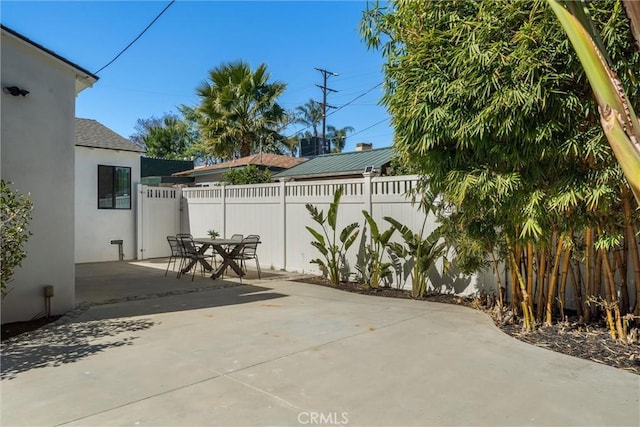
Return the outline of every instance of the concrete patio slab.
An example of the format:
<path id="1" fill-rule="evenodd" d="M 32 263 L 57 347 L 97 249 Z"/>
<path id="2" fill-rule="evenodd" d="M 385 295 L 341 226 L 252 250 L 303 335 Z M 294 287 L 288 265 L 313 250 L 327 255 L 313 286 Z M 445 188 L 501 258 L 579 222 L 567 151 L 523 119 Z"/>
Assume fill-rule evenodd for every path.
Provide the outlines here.
<path id="1" fill-rule="evenodd" d="M 248 426 L 259 425 L 317 425 L 384 426 L 463 425 L 640 425 L 640 376 L 528 345 L 501 333 L 483 313 L 458 306 L 358 295 L 312 285 L 273 279 L 165 296 L 91 306 L 69 322 L 2 343 L 1 425 L 204 425 Z M 164 292 L 164 276 L 148 284 Z M 151 290 L 140 288 L 138 293 L 149 295 Z"/>

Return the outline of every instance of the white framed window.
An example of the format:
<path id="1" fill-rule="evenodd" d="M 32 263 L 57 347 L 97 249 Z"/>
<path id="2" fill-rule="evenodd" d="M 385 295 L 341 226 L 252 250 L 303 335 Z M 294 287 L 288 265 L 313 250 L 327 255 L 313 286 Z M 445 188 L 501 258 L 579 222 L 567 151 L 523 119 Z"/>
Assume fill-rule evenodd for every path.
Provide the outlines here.
<path id="1" fill-rule="evenodd" d="M 131 168 L 129 167 L 98 165 L 98 209 L 131 209 Z"/>

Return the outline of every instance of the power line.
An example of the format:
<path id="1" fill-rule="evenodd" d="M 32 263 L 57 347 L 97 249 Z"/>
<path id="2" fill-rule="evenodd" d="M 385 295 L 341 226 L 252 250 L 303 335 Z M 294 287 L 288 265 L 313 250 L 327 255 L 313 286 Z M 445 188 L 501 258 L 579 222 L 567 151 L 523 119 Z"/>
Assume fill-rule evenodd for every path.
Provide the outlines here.
<path id="1" fill-rule="evenodd" d="M 355 98 L 339 107 L 331 107 L 336 109 L 325 116 L 327 117 L 333 114 L 343 108 L 351 104 L 357 100 L 363 97 L 375 89 L 383 84 L 383 82 L 380 82 Z M 307 125 L 307 126 L 291 134 L 288 138 L 290 138 L 302 133 L 311 127 L 311 125 Z M 366 128 L 361 131 L 356 132 L 356 134 L 361 132 L 370 128 Z M 376 125 L 382 123 L 380 122 L 369 127 L 372 127 Z M 354 135 L 353 133 L 350 137 Z"/>
<path id="2" fill-rule="evenodd" d="M 162 15 L 176 0 L 171 0 L 167 6 L 158 14 L 144 30 L 132 41 L 123 49 L 110 61 L 105 65 L 97 71 L 92 74 L 96 75 L 114 62 L 127 50 L 139 39 L 142 37 L 142 36 Z"/>
<path id="3" fill-rule="evenodd" d="M 374 74 L 380 74 L 380 71 L 373 71 L 364 73 L 344 74 L 339 74 L 341 75 L 334 80 L 337 82 L 341 82 L 345 80 L 351 80 L 349 79 L 360 78 L 358 77 Z"/>
<path id="4" fill-rule="evenodd" d="M 378 87 L 382 85 L 382 81 L 373 87 L 368 90 L 367 91 L 348 102 L 337 108 L 333 111 L 326 116 L 329 116 L 333 114 L 334 114 L 340 110 L 366 95 Z"/>
<path id="5" fill-rule="evenodd" d="M 369 126 L 361 130 L 350 135 L 348 136 L 351 137 L 352 137 L 361 133 L 378 125 L 383 123 L 384 122 L 389 120 L 389 118 L 386 118 Z"/>

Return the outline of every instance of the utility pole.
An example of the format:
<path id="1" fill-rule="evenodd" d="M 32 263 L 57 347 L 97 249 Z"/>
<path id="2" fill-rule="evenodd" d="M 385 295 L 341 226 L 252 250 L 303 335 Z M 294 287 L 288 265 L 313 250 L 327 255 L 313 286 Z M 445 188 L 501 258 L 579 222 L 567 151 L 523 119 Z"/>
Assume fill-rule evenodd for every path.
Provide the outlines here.
<path id="1" fill-rule="evenodd" d="M 332 72 L 324 69 L 318 68 L 314 68 L 318 71 L 323 75 L 323 82 L 322 86 L 315 84 L 323 91 L 323 97 L 322 106 L 323 110 L 322 119 L 322 143 L 325 144 L 326 138 L 326 116 L 327 108 L 337 108 L 327 104 L 326 100 L 327 96 L 327 91 L 332 92 L 338 92 L 335 90 L 327 87 L 327 80 L 329 76 L 337 76 L 338 74 Z"/>

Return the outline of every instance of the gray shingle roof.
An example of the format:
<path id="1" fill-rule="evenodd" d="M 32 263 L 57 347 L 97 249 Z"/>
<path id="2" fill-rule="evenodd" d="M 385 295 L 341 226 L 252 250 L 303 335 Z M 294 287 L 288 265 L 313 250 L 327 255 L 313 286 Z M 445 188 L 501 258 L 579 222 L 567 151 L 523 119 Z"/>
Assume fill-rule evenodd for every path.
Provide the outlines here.
<path id="1" fill-rule="evenodd" d="M 138 152 L 145 152 L 145 149 L 133 143 L 129 140 L 121 136 L 95 120 L 91 119 L 76 118 L 75 125 L 75 145 L 80 146 L 114 150 Z"/>
<path id="2" fill-rule="evenodd" d="M 372 166 L 379 170 L 386 164 L 390 162 L 393 156 L 393 151 L 391 147 L 365 151 L 361 151 L 320 155 L 287 170 L 279 173 L 274 176 L 275 179 L 286 177 L 306 177 L 304 178 L 337 176 L 354 174 L 364 172 L 365 167 Z"/>

